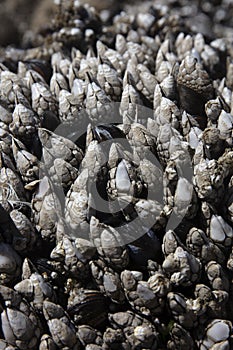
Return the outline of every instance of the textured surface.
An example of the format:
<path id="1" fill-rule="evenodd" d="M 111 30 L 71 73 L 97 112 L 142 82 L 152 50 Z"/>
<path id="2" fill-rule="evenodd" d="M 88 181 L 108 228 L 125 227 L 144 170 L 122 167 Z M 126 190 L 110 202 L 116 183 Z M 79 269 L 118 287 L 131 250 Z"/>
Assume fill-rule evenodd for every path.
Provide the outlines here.
<path id="1" fill-rule="evenodd" d="M 212 350 L 233 348 L 233 285 L 232 281 L 233 263 L 233 92 L 232 65 L 233 55 L 231 1 L 174 1 L 168 0 L 161 5 L 156 1 L 143 2 L 137 9 L 134 3 L 121 4 L 126 11 L 120 13 L 117 6 L 105 12 L 102 1 L 99 9 L 71 1 L 64 1 L 56 6 L 56 14 L 45 30 L 29 32 L 24 26 L 17 48 L 5 47 L 0 50 L 0 314 L 0 349 L 50 350 L 171 349 Z"/>

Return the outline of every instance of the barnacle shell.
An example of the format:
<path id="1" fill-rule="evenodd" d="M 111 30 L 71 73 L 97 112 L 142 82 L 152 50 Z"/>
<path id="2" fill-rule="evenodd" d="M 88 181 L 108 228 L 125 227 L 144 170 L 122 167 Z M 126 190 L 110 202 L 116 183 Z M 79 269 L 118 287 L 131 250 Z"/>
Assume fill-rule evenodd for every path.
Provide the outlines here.
<path id="1" fill-rule="evenodd" d="M 233 220 L 233 91 L 232 8 L 229 1 L 166 1 L 162 3 L 146 1 L 141 3 L 104 1 L 97 3 L 91 1 L 55 0 L 58 9 L 53 19 L 39 33 L 24 32 L 22 45 L 2 47 L 0 53 L 0 311 L 0 349 L 49 350 L 154 349 L 186 350 L 231 349 L 233 342 L 232 322 Z M 16 28 L 26 28 L 18 22 Z"/>

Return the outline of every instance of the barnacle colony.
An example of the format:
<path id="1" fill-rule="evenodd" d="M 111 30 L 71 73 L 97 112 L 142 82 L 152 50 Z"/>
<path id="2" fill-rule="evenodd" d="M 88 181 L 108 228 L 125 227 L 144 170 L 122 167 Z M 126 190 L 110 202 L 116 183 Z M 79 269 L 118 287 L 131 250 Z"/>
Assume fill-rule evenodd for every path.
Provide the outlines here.
<path id="1" fill-rule="evenodd" d="M 1 349 L 106 349 L 232 349 L 233 296 L 232 272 L 233 268 L 233 169 L 232 132 L 233 119 L 232 64 L 232 4 L 228 1 L 165 1 L 163 6 L 156 1 L 147 1 L 135 9 L 133 4 L 122 4 L 124 11 L 114 6 L 114 14 L 102 7 L 98 10 L 86 4 L 70 0 L 58 2 L 58 11 L 49 29 L 36 34 L 31 33 L 24 49 L 2 48 L 0 54 L 0 243 Z"/>

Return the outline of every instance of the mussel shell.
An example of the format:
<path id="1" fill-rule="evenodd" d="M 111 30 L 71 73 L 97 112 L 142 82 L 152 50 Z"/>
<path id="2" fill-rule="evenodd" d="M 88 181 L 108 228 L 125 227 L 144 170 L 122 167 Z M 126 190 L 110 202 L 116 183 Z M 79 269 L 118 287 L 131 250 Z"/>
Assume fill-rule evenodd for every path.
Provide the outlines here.
<path id="1" fill-rule="evenodd" d="M 68 307 L 67 311 L 70 317 L 74 320 L 75 324 L 84 324 L 89 325 L 93 327 L 98 327 L 102 325 L 106 322 L 108 309 L 107 306 L 107 299 L 100 292 L 93 290 L 83 291 L 80 300 L 75 304 L 70 307 Z"/>
<path id="2" fill-rule="evenodd" d="M 186 111 L 186 112 L 195 117 L 195 118 L 198 122 L 201 128 L 202 129 L 206 129 L 205 128 L 207 124 L 207 117 L 205 111 L 205 104 L 208 100 L 205 95 L 200 94 L 185 86 L 178 84 L 178 88 L 180 103 L 180 107 Z"/>
<path id="3" fill-rule="evenodd" d="M 116 138 L 126 138 L 125 134 L 116 126 L 112 124 L 108 124 L 110 125 L 99 125 L 93 128 L 93 132 L 95 136 L 96 139 L 100 142 L 110 140 L 112 139 L 113 140 Z"/>
<path id="4" fill-rule="evenodd" d="M 41 127 L 49 130 L 52 131 L 56 130 L 56 129 L 59 125 L 61 123 L 59 119 L 56 115 L 56 114 L 51 111 L 48 110 L 44 112 L 41 117 L 42 121 L 41 122 Z"/>
<path id="5" fill-rule="evenodd" d="M 31 69 L 35 71 L 41 75 L 45 80 L 48 84 L 49 83 L 52 75 L 52 70 L 50 65 L 49 62 L 47 62 L 43 60 L 33 59 L 29 60 L 22 61 L 26 66 L 29 69 Z"/>

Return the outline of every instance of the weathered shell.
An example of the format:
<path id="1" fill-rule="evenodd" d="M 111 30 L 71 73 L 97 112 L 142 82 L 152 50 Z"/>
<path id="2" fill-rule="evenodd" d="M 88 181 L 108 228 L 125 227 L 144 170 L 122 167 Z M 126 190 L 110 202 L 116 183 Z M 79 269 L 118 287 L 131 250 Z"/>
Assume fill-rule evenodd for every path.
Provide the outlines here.
<path id="1" fill-rule="evenodd" d="M 208 236 L 212 239 L 214 243 L 219 245 L 221 247 L 226 247 L 226 248 L 231 246 L 233 237 L 233 230 L 231 226 L 219 215 L 213 214 L 210 219 L 210 222 L 209 227 L 207 231 Z"/>
<path id="2" fill-rule="evenodd" d="M 205 263 L 211 260 L 214 260 L 220 263 L 222 263 L 227 259 L 221 250 L 221 249 L 210 240 L 203 231 L 194 227 L 192 228 L 191 228 L 187 236 L 186 241 L 186 245 L 189 250 L 198 258 L 203 262 Z"/>
<path id="3" fill-rule="evenodd" d="M 75 244 L 72 243 L 68 236 L 64 235 L 58 242 L 56 246 L 52 251 L 50 255 L 51 259 L 57 262 L 61 263 L 61 269 L 60 269 L 63 274 L 67 274 L 67 269 L 72 276 L 72 277 L 83 278 L 87 277 L 88 271 L 88 265 L 87 261 L 94 255 L 96 251 L 95 247 L 93 247 L 89 241 L 79 238 L 75 240 Z"/>
<path id="4" fill-rule="evenodd" d="M 143 192 L 144 186 L 143 182 L 140 178 L 139 172 L 137 170 L 137 165 L 129 160 L 125 159 L 119 160 L 121 157 L 121 153 L 116 144 L 113 144 L 110 149 L 109 154 L 110 159 L 108 163 L 109 171 L 109 177 L 107 185 L 107 190 L 110 198 L 128 196 L 126 195 L 131 195 L 134 197 L 139 197 L 141 192 Z"/>
<path id="5" fill-rule="evenodd" d="M 0 199 L 1 197 L 2 204 L 7 211 L 11 208 L 18 207 L 22 207 L 25 203 L 26 205 L 25 192 L 23 186 L 23 184 L 20 178 L 17 173 L 13 173 L 15 172 L 9 168 L 2 167 L 0 171 L 0 183 L 1 187 L 0 192 Z"/>
<path id="6" fill-rule="evenodd" d="M 109 65 L 107 63 L 99 61 L 101 62 L 98 66 L 97 79 L 101 87 L 105 90 L 106 94 L 110 96 L 113 101 L 119 101 L 122 91 L 122 82 L 119 78 L 115 69 L 114 69 Z"/>
<path id="7" fill-rule="evenodd" d="M 74 95 L 68 91 L 63 89 L 62 89 L 59 94 L 59 111 L 61 120 L 65 121 L 73 119 L 75 114 L 82 106 L 82 104 L 79 104 Z"/>
<path id="8" fill-rule="evenodd" d="M 14 345 L 19 349 L 25 350 L 28 349 L 34 349 L 37 347 L 39 339 L 41 335 L 41 331 L 42 327 L 41 323 L 37 315 L 33 309 L 24 301 L 20 298 L 18 294 L 9 288 L 5 289 L 5 291 L 2 287 L 1 294 L 6 304 L 4 310 L 2 311 L 1 316 L 2 331 L 6 341 Z M 22 327 L 23 324 L 26 327 Z"/>
<path id="9" fill-rule="evenodd" d="M 53 73 L 53 76 L 51 77 L 50 84 L 50 89 L 53 94 L 58 98 L 61 90 L 68 90 L 68 85 L 64 77 L 61 73 Z"/>
<path id="10" fill-rule="evenodd" d="M 197 189 L 198 194 L 199 198 L 204 199 L 208 201 L 212 201 L 212 200 L 216 201 L 220 200 L 221 196 L 223 193 L 224 169 L 216 160 L 213 159 L 209 161 L 207 160 L 201 162 L 194 167 L 194 184 Z"/>
<path id="11" fill-rule="evenodd" d="M 101 291 L 104 293 L 114 301 L 118 303 L 122 303 L 125 302 L 125 297 L 121 283 L 119 275 L 110 268 L 109 268 L 101 261 L 91 261 L 90 264 L 92 275 L 93 276 Z"/>
<path id="12" fill-rule="evenodd" d="M 32 207 L 33 219 L 36 225 L 36 227 L 39 232 L 45 240 L 52 241 L 55 239 L 56 228 L 59 215 L 61 216 L 61 205 L 57 196 L 54 192 L 51 186 L 51 183 L 48 178 L 45 176 L 40 180 L 38 188 L 32 200 Z"/>
<path id="13" fill-rule="evenodd" d="M 40 83 L 34 83 L 31 88 L 32 96 L 32 108 L 39 114 L 37 115 L 41 116 L 45 110 L 50 110 L 56 113 L 57 109 L 57 103 L 50 90 Z"/>
<path id="14" fill-rule="evenodd" d="M 85 96 L 86 90 L 86 82 L 80 79 L 74 79 L 71 89 L 71 92 L 73 97 L 76 101 L 76 104 L 79 106 L 83 106 L 86 95 Z"/>
<path id="15" fill-rule="evenodd" d="M 139 344 L 142 346 L 150 347 L 151 349 L 155 349 L 157 346 L 157 335 L 154 329 L 154 327 L 142 326 L 137 326 L 134 330 L 134 335 L 135 339 L 133 342 L 134 345 Z"/>
<path id="16" fill-rule="evenodd" d="M 216 123 L 220 114 L 222 110 L 222 105 L 221 101 L 219 97 L 215 98 L 217 99 L 210 99 L 210 100 L 206 102 L 205 107 L 205 112 L 208 118 L 211 122 Z"/>
<path id="17" fill-rule="evenodd" d="M 39 350 L 56 350 L 56 345 L 51 336 L 47 334 L 43 334 L 40 340 Z"/>
<path id="18" fill-rule="evenodd" d="M 200 324 L 207 321 L 208 319 L 212 319 L 216 317 L 220 314 L 222 314 L 222 317 L 226 317 L 228 304 L 229 296 L 228 292 L 220 290 L 213 290 L 209 287 L 204 284 L 197 284 L 195 288 L 195 292 L 194 292 L 196 299 L 193 300 L 192 303 L 194 311 L 197 313 L 199 320 Z M 203 332 L 203 330 L 199 329 Z"/>
<path id="19" fill-rule="evenodd" d="M 106 123 L 108 119 L 107 120 L 108 111 L 111 112 L 110 104 L 111 100 L 107 95 L 103 89 L 94 81 L 93 82 L 91 78 L 88 78 L 89 82 L 87 86 L 87 90 L 85 104 L 86 107 L 91 120 L 98 123 L 100 122 L 103 123 L 106 119 Z"/>
<path id="20" fill-rule="evenodd" d="M 32 109 L 26 105 L 24 105 L 21 103 L 17 103 L 12 114 L 13 120 L 9 127 L 10 130 L 15 137 L 18 138 L 23 141 L 30 142 L 35 135 L 36 131 L 36 128 L 39 126 L 40 122 L 38 117 Z"/>
<path id="21" fill-rule="evenodd" d="M 216 263 L 216 261 L 209 261 L 207 265 L 205 266 L 205 270 L 209 281 L 211 285 L 214 290 L 223 290 L 228 292 L 229 290 L 229 281 L 227 273 L 220 264 Z"/>
<path id="22" fill-rule="evenodd" d="M 60 70 L 62 75 L 64 76 L 68 76 L 69 68 L 69 67 L 71 63 L 70 59 L 67 57 L 62 57 L 59 61 L 59 68 Z"/>
<path id="23" fill-rule="evenodd" d="M 137 84 L 137 87 L 142 93 L 149 101 L 153 101 L 154 90 L 155 88 L 156 82 L 156 78 L 144 64 L 138 64 L 136 68 L 139 74 L 139 80 L 142 85 L 142 87 L 140 90 Z"/>
<path id="24" fill-rule="evenodd" d="M 177 247 L 174 253 L 169 254 L 164 261 L 162 266 L 166 273 L 170 276 L 170 280 L 172 284 L 177 285 L 189 286 L 199 280 L 200 276 L 201 268 L 201 263 L 193 255 L 186 251 L 181 247 Z"/>
<path id="25" fill-rule="evenodd" d="M 195 345 L 194 346 L 194 342 L 190 334 L 187 330 L 177 323 L 174 323 L 170 331 L 170 334 L 171 340 L 169 340 L 167 344 L 167 348 L 171 350 L 175 350 L 179 348 L 180 350 L 184 350 L 188 348 L 188 349 L 193 350 Z"/>
<path id="26" fill-rule="evenodd" d="M 217 159 L 223 154 L 224 150 L 225 143 L 221 136 L 219 129 L 215 128 L 211 127 L 213 128 L 206 128 L 203 133 L 202 135 L 204 150 L 205 156 L 209 159 Z"/>
<path id="27" fill-rule="evenodd" d="M 126 71 L 123 81 L 123 90 L 121 98 L 120 108 L 120 112 L 123 118 L 124 125 L 125 124 L 130 124 L 133 122 L 138 122 L 138 117 L 139 118 L 142 118 L 141 117 L 138 112 L 139 107 L 137 106 L 143 105 L 140 95 L 130 78 L 129 73 Z"/>
<path id="28" fill-rule="evenodd" d="M 200 137 L 202 133 L 202 131 L 199 126 L 196 120 L 190 115 L 184 111 L 182 114 L 181 123 L 182 128 L 185 139 L 189 144 L 189 145 L 192 149 L 196 150 L 196 154 L 200 143 Z"/>
<path id="29" fill-rule="evenodd" d="M 0 104 L 0 121 L 1 121 L 9 125 L 12 121 L 12 115 L 8 109 L 4 105 Z"/>
<path id="30" fill-rule="evenodd" d="M 122 55 L 124 54 L 127 49 L 126 42 L 126 41 L 125 37 L 121 34 L 117 34 L 116 36 L 116 40 L 115 47 L 118 52 Z"/>
<path id="31" fill-rule="evenodd" d="M 174 318 L 181 326 L 188 330 L 194 328 L 197 324 L 197 316 L 193 309 L 192 310 L 192 306 L 189 301 L 186 297 L 180 293 L 169 292 L 167 296 L 169 305 L 169 307 Z"/>
<path id="32" fill-rule="evenodd" d="M 31 90 L 32 84 L 36 83 L 40 83 L 45 85 L 46 87 L 46 82 L 45 80 L 40 73 L 34 70 L 31 69 L 27 70 L 26 70 L 24 79 L 25 81 L 26 86 Z M 19 66 L 21 64 L 22 62 L 19 62 Z"/>
<path id="33" fill-rule="evenodd" d="M 58 347 L 65 347 L 72 348 L 76 350 L 79 349 L 79 341 L 75 333 L 75 327 L 71 322 L 68 316 L 64 311 L 61 306 L 52 303 L 48 301 L 44 301 L 43 306 L 43 312 L 48 324 L 49 329 L 53 339 L 55 343 Z"/>
<path id="34" fill-rule="evenodd" d="M 157 107 L 154 113 L 155 113 L 155 118 L 159 125 L 170 124 L 173 128 L 178 129 L 179 129 L 179 120 L 181 119 L 181 115 L 179 110 L 175 103 L 170 100 L 170 99 L 163 97 L 162 97 L 160 101 L 160 104 L 158 108 Z"/>
<path id="35" fill-rule="evenodd" d="M 218 128 L 220 132 L 220 136 L 228 142 L 229 146 L 232 146 L 233 144 L 233 137 L 232 133 L 233 121 L 233 116 L 229 113 L 227 113 L 223 110 L 222 110 L 219 116 L 218 121 Z"/>
<path id="36" fill-rule="evenodd" d="M 55 295 L 54 293 L 51 285 L 43 279 L 43 278 L 39 273 L 35 272 L 36 273 L 32 273 L 29 279 L 25 279 L 18 283 L 14 286 L 14 289 L 21 294 L 29 301 L 31 301 L 31 304 L 36 308 L 34 309 L 42 310 L 43 305 L 43 301 L 46 299 L 53 301 L 55 300 Z"/>
<path id="37" fill-rule="evenodd" d="M 102 224 L 95 218 L 91 216 L 90 227 L 90 236 L 91 240 L 96 247 L 98 252 L 104 259 L 108 263 L 116 268 L 121 270 L 127 266 L 129 262 L 129 258 L 128 251 L 124 245 L 119 233 L 113 227 Z"/>
<path id="38" fill-rule="evenodd" d="M 2 349 L 3 350 L 16 350 L 19 349 L 15 347 L 6 341 L 5 342 L 2 338 L 0 341 L 0 345 Z"/>
<path id="39" fill-rule="evenodd" d="M 163 310 L 164 306 L 164 299 L 159 293 L 155 294 L 152 289 L 147 282 L 143 281 L 141 273 L 137 271 L 124 270 L 121 274 L 121 279 L 123 286 L 125 290 L 126 296 L 132 307 L 140 312 L 145 315 L 148 316 L 152 314 L 156 315 L 160 314 Z"/>
<path id="40" fill-rule="evenodd" d="M 21 149 L 20 145 L 16 140 L 12 139 L 12 145 L 13 155 L 18 169 L 24 182 L 25 183 L 29 183 L 33 181 L 38 179 L 39 173 L 39 163 L 37 157 L 30 153 L 25 149 Z"/>
<path id="41" fill-rule="evenodd" d="M 92 344 L 98 346 L 98 345 L 101 346 L 103 342 L 101 332 L 98 331 L 90 326 L 86 325 L 80 325 L 82 326 L 78 326 L 77 334 L 82 344 L 82 345 L 87 346 L 88 344 Z"/>
<path id="42" fill-rule="evenodd" d="M 12 243 L 15 250 L 21 252 L 28 252 L 34 248 L 36 242 L 38 237 L 35 229 L 31 222 L 21 211 L 17 210 L 13 210 L 10 212 L 10 216 L 19 233 L 19 235 L 15 235 L 13 238 L 13 242 Z"/>
<path id="43" fill-rule="evenodd" d="M 209 349 L 213 350 L 219 348 L 219 349 L 230 348 L 232 340 L 232 325 L 230 321 L 218 319 L 213 319 L 207 326 L 205 331 L 205 335 L 202 341 L 199 342 L 199 346 L 200 350 L 205 350 Z"/>
<path id="44" fill-rule="evenodd" d="M 154 194 L 151 194 L 153 199 L 153 195 L 155 196 L 156 200 L 147 200 L 141 199 L 137 201 L 135 205 L 135 209 L 138 215 L 142 222 L 145 222 L 154 229 L 157 229 L 165 226 L 167 220 L 166 216 L 162 202 L 162 198 L 160 197 L 161 193 L 158 192 Z M 156 247 L 159 248 L 154 251 L 159 250 L 160 250 L 160 247 Z"/>
<path id="45" fill-rule="evenodd" d="M 41 142 L 43 146 L 43 159 L 48 170 L 55 160 L 60 158 L 68 162 L 72 167 L 78 168 L 80 164 L 83 157 L 83 153 L 81 149 L 75 144 L 70 140 L 64 137 L 57 135 L 50 131 L 43 128 L 39 128 L 38 133 Z"/>
<path id="46" fill-rule="evenodd" d="M 82 171 L 73 184 L 70 189 L 66 196 L 65 211 L 65 219 L 68 224 L 72 229 L 72 237 L 77 238 L 80 230 L 81 233 L 87 233 L 89 230 L 89 225 L 87 221 L 88 211 L 88 205 L 89 195 L 87 190 L 88 174 L 88 169 Z"/>
<path id="47" fill-rule="evenodd" d="M 69 163 L 63 159 L 58 158 L 54 160 L 54 162 L 53 166 L 49 169 L 49 174 L 55 186 L 62 186 L 65 192 L 67 191 L 78 176 L 79 173 L 77 169 Z"/>
<path id="48" fill-rule="evenodd" d="M 29 90 L 26 86 L 24 81 L 19 78 L 16 74 L 9 71 L 2 71 L 1 74 L 1 81 L 0 88 L 2 96 L 11 103 L 13 103 L 17 94 L 17 92 L 19 92 L 24 96 L 27 98 L 29 95 Z"/>
<path id="49" fill-rule="evenodd" d="M 167 98 L 173 101 L 177 99 L 177 92 L 175 80 L 174 76 L 171 74 L 168 75 L 168 76 L 163 79 L 163 81 L 161 81 L 160 86 L 161 89 L 166 98 Z"/>
<path id="50" fill-rule="evenodd" d="M 171 126 L 171 125 L 167 123 L 165 124 L 160 126 L 159 129 L 157 139 L 157 153 L 159 157 L 161 164 L 165 167 L 172 154 L 178 151 L 185 152 L 187 156 L 187 149 L 188 145 L 178 131 Z M 186 159 L 188 159 L 187 157 L 186 155 Z"/>
<path id="51" fill-rule="evenodd" d="M 175 44 L 177 53 L 179 58 L 182 59 L 192 50 L 193 46 L 193 40 L 192 36 L 188 34 L 185 36 L 186 35 L 182 32 L 178 34 Z M 197 44 L 197 39 L 195 36 L 195 47 Z"/>
<path id="52" fill-rule="evenodd" d="M 118 52 L 112 49 L 106 47 L 101 41 L 97 41 L 96 45 L 98 54 L 102 57 L 106 57 L 111 63 L 114 68 L 115 68 L 119 75 L 120 76 L 122 76 L 122 72 L 124 72 L 125 68 L 125 61 L 122 55 Z"/>
<path id="53" fill-rule="evenodd" d="M 233 175 L 232 167 L 233 161 L 233 151 L 232 153 L 231 149 L 226 149 L 223 155 L 219 157 L 218 161 L 219 165 L 223 167 L 224 171 L 225 177 L 226 178 Z"/>
<path id="54" fill-rule="evenodd" d="M 163 242 L 163 250 L 166 254 L 166 258 L 163 263 L 162 267 L 170 277 L 170 282 L 176 285 L 181 285 L 188 286 L 195 282 L 200 278 L 201 266 L 201 262 L 197 259 L 190 253 L 180 243 L 178 239 L 172 231 L 168 231 L 164 237 Z"/>

